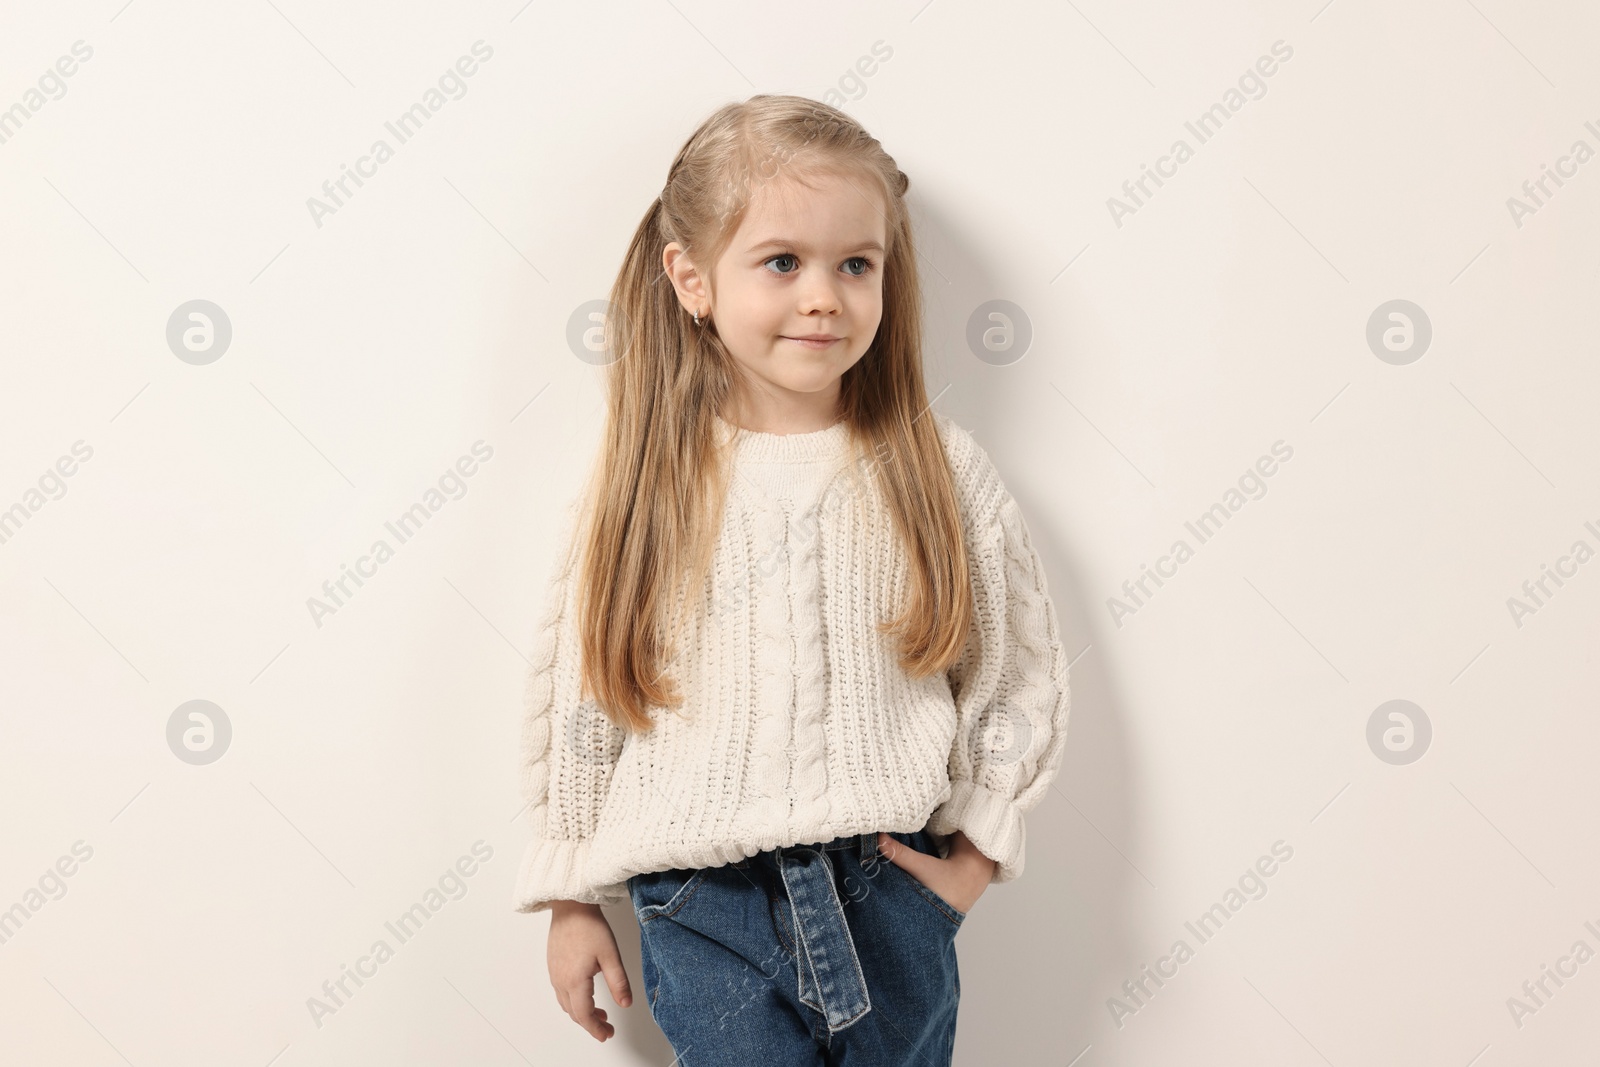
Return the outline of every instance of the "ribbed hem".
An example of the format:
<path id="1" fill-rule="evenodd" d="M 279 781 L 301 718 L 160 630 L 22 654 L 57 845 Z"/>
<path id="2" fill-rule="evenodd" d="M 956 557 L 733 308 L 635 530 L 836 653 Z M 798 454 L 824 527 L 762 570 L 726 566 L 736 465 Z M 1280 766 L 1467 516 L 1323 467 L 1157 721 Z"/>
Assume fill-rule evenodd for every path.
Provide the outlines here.
<path id="1" fill-rule="evenodd" d="M 1025 829 L 1023 811 L 1011 800 L 966 780 L 952 782 L 950 798 L 934 810 L 930 824 L 931 833 L 947 835 L 959 830 L 986 856 L 997 863 L 991 884 L 1011 881 L 1022 873 L 1025 860 Z"/>
<path id="2" fill-rule="evenodd" d="M 536 839 L 527 846 L 520 864 L 514 894 L 516 912 L 532 913 L 548 910 L 554 901 L 567 900 L 601 905 L 619 903 L 629 899 L 626 881 L 592 888 L 585 885 L 584 873 L 588 862 L 590 841 L 557 841 Z"/>
<path id="3" fill-rule="evenodd" d="M 732 439 L 740 462 L 793 463 L 835 459 L 840 456 L 849 439 L 849 425 L 844 419 L 823 430 L 793 434 L 777 434 L 751 430 L 728 423 L 719 416 L 714 416 L 719 433 L 719 441 L 725 443 Z"/>

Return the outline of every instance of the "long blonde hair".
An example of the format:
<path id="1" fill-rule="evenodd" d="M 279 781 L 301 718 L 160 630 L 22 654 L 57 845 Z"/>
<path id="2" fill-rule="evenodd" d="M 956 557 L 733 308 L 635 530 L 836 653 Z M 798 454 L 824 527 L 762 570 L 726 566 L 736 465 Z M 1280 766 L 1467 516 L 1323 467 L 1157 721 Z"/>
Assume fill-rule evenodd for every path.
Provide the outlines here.
<path id="1" fill-rule="evenodd" d="M 717 109 L 685 142 L 672 164 L 664 187 L 639 224 L 611 290 L 606 332 L 609 347 L 607 422 L 583 506 L 578 624 L 581 635 L 582 687 L 614 724 L 624 729 L 650 730 L 649 707 L 681 707 L 683 696 L 665 671 L 676 650 L 666 635 L 679 632 L 707 572 L 727 492 L 729 448 L 717 440 L 716 422 L 738 378 L 738 367 L 708 320 L 696 325 L 663 275 L 663 247 L 679 241 L 706 279 L 745 216 L 754 187 L 780 175 L 803 183 L 807 173 L 837 173 L 865 181 L 887 207 L 882 320 L 869 349 L 841 378 L 840 411 L 855 453 L 891 458 L 873 470 L 908 557 L 907 603 L 901 613 L 878 630 L 898 637 L 899 664 L 914 678 L 946 670 L 959 658 L 972 623 L 972 600 L 958 499 L 924 389 L 921 354 L 921 298 L 911 221 L 904 198 L 910 181 L 877 141 L 846 113 L 799 96 L 764 94 Z"/>

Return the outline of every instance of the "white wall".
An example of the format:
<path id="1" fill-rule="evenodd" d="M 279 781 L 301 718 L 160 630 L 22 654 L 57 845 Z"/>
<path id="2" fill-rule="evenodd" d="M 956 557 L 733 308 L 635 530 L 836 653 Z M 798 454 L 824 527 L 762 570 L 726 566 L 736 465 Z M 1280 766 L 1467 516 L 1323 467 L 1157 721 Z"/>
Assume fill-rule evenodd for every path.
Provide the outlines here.
<path id="1" fill-rule="evenodd" d="M 19 1063 L 669 1063 L 641 999 L 601 1047 L 560 1013 L 545 977 L 545 919 L 512 913 L 509 887 L 525 840 L 514 766 L 522 681 L 557 516 L 589 460 L 601 414 L 601 378 L 565 341 L 573 311 L 605 294 L 626 242 L 685 136 L 716 106 L 763 90 L 844 95 L 912 178 L 930 311 L 929 393 L 991 451 L 1028 517 L 1074 659 L 1070 745 L 1057 790 L 1031 815 L 1025 876 L 984 895 L 958 938 L 964 989 L 957 1062 L 1048 1064 L 1543 1064 L 1572 1061 L 1595 1041 L 1600 962 L 1589 960 L 1518 1024 L 1506 1002 L 1581 941 L 1600 951 L 1595 692 L 1600 563 L 1591 558 L 1519 623 L 1507 603 L 1580 542 L 1600 550 L 1594 301 L 1600 162 L 1590 159 L 1519 220 L 1507 203 L 1580 142 L 1600 150 L 1599 16 L 1590 5 L 1414 2 L 752 5 L 694 0 L 629 5 L 102 2 L 8 8 L 0 26 L 0 109 L 13 106 L 80 40 L 93 54 L 0 145 L 0 509 L 23 503 L 61 456 L 93 450 L 1 546 L 0 909 L 22 903 L 62 856 L 74 871 L 0 948 L 7 1059 Z M 492 855 L 425 927 L 319 1027 L 306 1004 L 479 840 Z M 494 51 L 453 99 L 320 226 L 306 205 L 480 39 Z M 320 626 L 306 605 L 479 440 L 493 450 L 453 499 Z M 221 707 L 233 731 L 221 760 L 190 766 L 168 745 L 168 721 L 191 699 Z M 968 320 L 990 299 L 1014 302 L 1032 326 L 1032 346 L 992 366 L 967 347 Z M 167 344 L 168 318 L 196 298 L 223 309 L 233 336 L 219 359 L 195 366 Z M 1432 729 L 1424 756 L 1395 765 L 1368 743 L 1369 720 L 1395 699 L 1420 707 Z M 1205 144 L 1185 129 L 1280 40 L 1292 54 Z M 1397 298 L 1425 313 L 1432 343 L 1387 361 L 1367 343 L 1369 318 Z M 1292 454 L 1204 545 L 1185 528 L 1279 443 Z M 1187 929 L 1278 842 L 1292 854 L 1205 944 Z M 1120 221 L 1106 203 L 1181 137 L 1194 155 Z M 1134 614 L 1116 617 L 1109 602 L 1182 538 L 1195 552 Z M 1121 990 L 1182 938 L 1195 953 L 1141 1005 Z M 624 908 L 610 913 L 638 983 L 637 928 Z M 893 54 L 854 84 L 845 76 L 879 42 Z"/>

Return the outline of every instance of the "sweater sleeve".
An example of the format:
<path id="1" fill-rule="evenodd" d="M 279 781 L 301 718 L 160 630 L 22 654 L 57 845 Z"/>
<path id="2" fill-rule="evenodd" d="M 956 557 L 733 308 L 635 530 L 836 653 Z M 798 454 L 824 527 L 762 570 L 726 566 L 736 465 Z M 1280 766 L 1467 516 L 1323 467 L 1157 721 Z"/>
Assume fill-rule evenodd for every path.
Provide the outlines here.
<path id="1" fill-rule="evenodd" d="M 590 843 L 622 745 L 623 732 L 608 720 L 592 700 L 580 700 L 580 649 L 577 629 L 578 501 L 574 500 L 566 509 L 557 555 L 548 583 L 543 617 L 538 625 L 526 681 L 520 764 L 522 792 L 533 837 L 521 860 L 515 884 L 515 911 L 532 913 L 548 909 L 554 900 L 570 900 L 598 904 L 617 903 L 628 898 L 626 883 L 594 885 L 586 875 Z"/>
<path id="2" fill-rule="evenodd" d="M 970 470 L 955 475 L 978 501 L 978 518 L 967 529 L 975 616 L 964 653 L 948 673 L 956 707 L 957 728 L 949 763 L 951 796 L 934 811 L 929 829 L 940 836 L 961 830 L 983 854 L 996 862 L 992 883 L 1007 882 L 1021 875 L 1025 860 L 1024 814 L 1041 802 L 1062 762 L 1070 705 L 1067 661 L 1043 568 L 1017 504 L 1004 489 L 986 454 L 970 442 Z"/>

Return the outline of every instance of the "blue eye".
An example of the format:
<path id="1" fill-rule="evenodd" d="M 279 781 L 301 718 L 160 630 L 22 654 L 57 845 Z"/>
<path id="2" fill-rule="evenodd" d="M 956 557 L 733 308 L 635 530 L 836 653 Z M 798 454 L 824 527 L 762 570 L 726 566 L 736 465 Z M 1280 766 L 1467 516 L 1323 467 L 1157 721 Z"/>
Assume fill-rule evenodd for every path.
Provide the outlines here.
<path id="1" fill-rule="evenodd" d="M 846 261 L 847 263 L 854 262 L 859 262 L 863 265 L 859 274 L 854 274 L 851 276 L 862 277 L 870 273 L 875 269 L 876 265 L 869 257 L 859 256 Z"/>
<path id="2" fill-rule="evenodd" d="M 792 260 L 798 258 L 791 254 L 785 253 L 771 257 L 764 261 L 763 265 L 771 263 L 775 260 L 783 259 Z M 792 273 L 792 271 L 777 271 L 778 275 Z"/>

